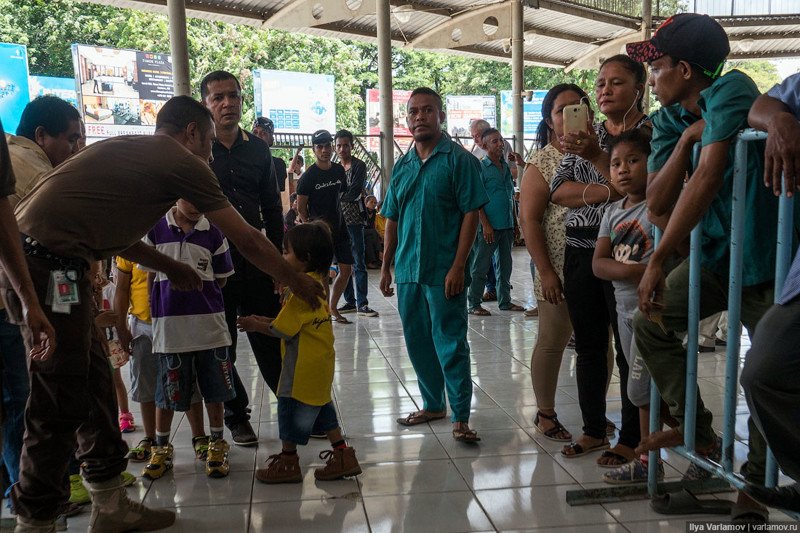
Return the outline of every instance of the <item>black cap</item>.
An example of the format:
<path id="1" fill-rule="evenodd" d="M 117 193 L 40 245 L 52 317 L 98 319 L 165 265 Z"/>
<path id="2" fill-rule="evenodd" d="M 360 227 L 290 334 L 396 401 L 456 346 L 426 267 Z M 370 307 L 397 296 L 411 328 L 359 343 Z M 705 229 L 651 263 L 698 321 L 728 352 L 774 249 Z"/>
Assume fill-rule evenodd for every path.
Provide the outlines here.
<path id="1" fill-rule="evenodd" d="M 691 63 L 702 69 L 704 73 L 713 79 L 718 78 L 730 50 L 729 40 L 725 31 L 719 23 L 707 15 L 692 13 L 682 13 L 670 17 L 663 22 L 650 40 L 626 44 L 627 54 L 634 60 L 642 62 L 651 62 L 666 55 Z"/>
<path id="2" fill-rule="evenodd" d="M 274 125 L 273 121 L 269 118 L 261 116 L 257 118 L 254 122 L 252 129 L 256 129 L 256 128 L 260 127 L 266 130 L 270 133 L 274 133 Z"/>
<path id="3" fill-rule="evenodd" d="M 333 138 L 331 134 L 328 130 L 322 129 L 318 130 L 312 134 L 312 145 L 324 144 L 332 142 Z"/>

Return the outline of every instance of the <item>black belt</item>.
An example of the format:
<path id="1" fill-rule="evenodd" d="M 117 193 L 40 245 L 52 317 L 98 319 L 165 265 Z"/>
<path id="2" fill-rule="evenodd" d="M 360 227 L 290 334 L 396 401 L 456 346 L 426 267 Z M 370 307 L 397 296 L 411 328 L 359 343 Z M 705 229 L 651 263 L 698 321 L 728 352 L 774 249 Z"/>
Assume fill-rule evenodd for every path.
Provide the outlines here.
<path id="1" fill-rule="evenodd" d="M 43 259 L 49 261 L 62 268 L 70 281 L 76 281 L 82 278 L 85 273 L 89 270 L 89 265 L 86 260 L 79 258 L 60 256 L 49 251 L 35 239 L 23 233 L 20 233 L 24 255 Z"/>
<path id="2" fill-rule="evenodd" d="M 566 227 L 566 233 L 567 237 L 576 239 L 597 240 L 599 232 L 599 226 L 584 226 L 580 227 Z"/>

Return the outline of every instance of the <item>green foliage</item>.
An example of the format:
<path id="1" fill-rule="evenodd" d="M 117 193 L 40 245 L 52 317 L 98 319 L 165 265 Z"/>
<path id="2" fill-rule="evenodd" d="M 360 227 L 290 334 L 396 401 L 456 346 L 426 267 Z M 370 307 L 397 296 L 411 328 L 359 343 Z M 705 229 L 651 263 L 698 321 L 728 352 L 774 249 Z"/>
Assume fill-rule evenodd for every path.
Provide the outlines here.
<path id="1" fill-rule="evenodd" d="M 189 19 L 188 34 L 192 84 L 199 99 L 199 82 L 206 73 L 219 69 L 228 70 L 239 77 L 245 96 L 243 124 L 250 124 L 254 118 L 252 78 L 252 69 L 262 68 L 335 75 L 337 125 L 359 133 L 364 130 L 366 89 L 377 87 L 377 49 L 374 44 L 316 37 L 308 35 Z M 168 18 L 151 12 L 128 10 L 68 0 L 0 0 L 0 41 L 27 45 L 31 75 L 73 77 L 73 69 L 70 45 L 75 43 L 169 53 Z M 511 88 L 511 70 L 508 63 L 421 51 L 395 48 L 393 52 L 393 84 L 395 89 L 413 89 L 419 86 L 431 86 L 442 94 L 496 95 L 499 106 L 499 92 Z M 590 94 L 597 72 L 579 71 L 566 74 L 560 69 L 527 67 L 524 85 L 525 89 L 547 89 L 558 83 L 571 82 L 585 88 Z"/>
<path id="2" fill-rule="evenodd" d="M 724 73 L 734 69 L 740 70 L 752 78 L 762 93 L 766 92 L 776 84 L 781 82 L 781 78 L 778 73 L 776 65 L 770 61 L 764 60 L 733 60 L 726 63 Z"/>

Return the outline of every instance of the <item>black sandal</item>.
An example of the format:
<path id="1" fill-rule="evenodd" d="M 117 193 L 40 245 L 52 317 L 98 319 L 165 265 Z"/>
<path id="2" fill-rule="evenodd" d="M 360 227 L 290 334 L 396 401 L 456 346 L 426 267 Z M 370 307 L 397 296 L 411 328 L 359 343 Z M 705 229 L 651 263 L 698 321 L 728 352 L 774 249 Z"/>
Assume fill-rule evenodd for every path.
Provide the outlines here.
<path id="1" fill-rule="evenodd" d="M 543 434 L 544 437 L 550 440 L 558 442 L 572 442 L 572 437 L 568 430 L 563 426 L 557 418 L 557 414 L 551 415 L 547 415 L 538 410 L 534 422 L 536 430 Z M 539 427 L 539 419 L 540 417 L 551 421 L 554 425 L 554 427 L 546 431 L 542 431 Z M 563 432 L 571 436 L 565 437 L 558 438 L 554 435 Z"/>

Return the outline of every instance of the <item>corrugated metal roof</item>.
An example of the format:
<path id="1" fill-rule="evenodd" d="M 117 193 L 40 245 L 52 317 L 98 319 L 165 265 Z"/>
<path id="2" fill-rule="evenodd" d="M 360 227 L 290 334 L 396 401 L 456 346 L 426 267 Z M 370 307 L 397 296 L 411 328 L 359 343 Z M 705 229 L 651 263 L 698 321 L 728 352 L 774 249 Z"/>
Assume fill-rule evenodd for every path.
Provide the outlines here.
<path id="1" fill-rule="evenodd" d="M 526 37 L 524 49 L 526 64 L 565 66 L 591 53 L 607 41 L 629 34 L 634 35 L 640 26 L 641 20 L 630 16 L 614 14 L 566 0 L 523 0 Z M 375 42 L 377 21 L 366 5 L 354 16 L 346 9 L 339 11 L 327 9 L 325 23 L 318 24 L 306 14 L 317 3 L 331 7 L 338 6 L 334 0 L 186 0 L 187 16 L 228 23 L 273 27 L 322 36 Z M 743 58 L 800 56 L 800 15 L 777 15 L 773 16 L 717 17 L 731 36 L 732 59 Z M 392 38 L 395 44 L 409 46 L 409 42 L 423 35 L 429 35 L 442 25 L 486 6 L 496 5 L 498 18 L 506 14 L 510 4 L 509 0 L 392 0 Z M 448 48 L 433 48 L 441 52 L 501 60 L 511 60 L 506 45 L 509 36 L 498 33 L 489 38 L 481 34 L 480 41 L 463 46 L 451 42 Z M 147 10 L 166 13 L 166 0 L 83 0 L 90 2 L 124 8 Z M 309 20 L 308 25 L 292 28 L 287 27 L 288 22 L 273 26 L 269 21 L 277 12 L 294 9 L 303 14 L 302 20 Z M 360 0 L 349 0 L 348 9 L 358 5 Z M 376 0 L 361 0 L 372 4 Z"/>

